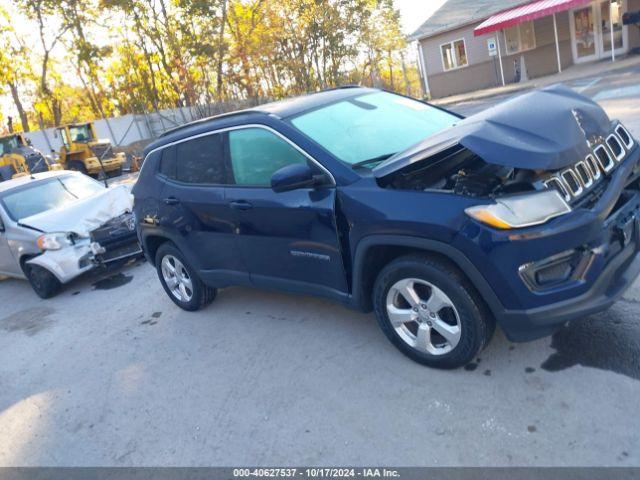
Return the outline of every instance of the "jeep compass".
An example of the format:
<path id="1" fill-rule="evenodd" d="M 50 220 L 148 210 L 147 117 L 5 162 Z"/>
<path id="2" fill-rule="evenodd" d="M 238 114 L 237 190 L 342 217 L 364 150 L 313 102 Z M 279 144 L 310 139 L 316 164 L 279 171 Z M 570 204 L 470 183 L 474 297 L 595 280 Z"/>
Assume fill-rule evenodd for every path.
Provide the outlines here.
<path id="1" fill-rule="evenodd" d="M 466 119 L 420 101 L 379 90 L 356 87 L 335 89 L 195 122 L 168 132 L 146 148 L 144 166 L 134 190 L 138 237 L 168 296 L 180 307 L 193 312 L 213 301 L 219 288 L 234 285 L 248 285 L 323 296 L 365 312 L 374 311 L 382 331 L 399 350 L 419 363 L 440 368 L 455 368 L 470 362 L 489 341 L 497 323 L 512 341 L 525 341 L 546 336 L 565 323 L 609 308 L 640 273 L 638 212 L 640 202 L 637 142 L 621 123 L 611 120 L 597 104 L 560 85 L 528 93 Z"/>

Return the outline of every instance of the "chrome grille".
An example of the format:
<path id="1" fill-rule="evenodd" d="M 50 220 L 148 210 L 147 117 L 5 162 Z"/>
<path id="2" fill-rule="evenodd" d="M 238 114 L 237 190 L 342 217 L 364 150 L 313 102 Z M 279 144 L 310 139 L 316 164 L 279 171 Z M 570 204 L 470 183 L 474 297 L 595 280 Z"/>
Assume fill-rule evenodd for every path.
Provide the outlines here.
<path id="1" fill-rule="evenodd" d="M 634 143 L 633 137 L 631 136 L 624 126 L 620 124 L 620 125 L 617 126 L 615 130 L 617 135 L 619 136 L 626 148 L 630 150 L 633 147 Z"/>
<path id="2" fill-rule="evenodd" d="M 615 134 L 611 134 L 607 139 L 607 144 L 615 157 L 619 161 L 623 159 L 626 153 L 621 141 Z"/>
<path id="3" fill-rule="evenodd" d="M 586 158 L 586 162 L 590 169 L 591 175 L 594 181 L 595 181 L 599 180 L 602 175 L 601 170 L 597 161 L 593 155 L 589 154 Z"/>
<path id="4" fill-rule="evenodd" d="M 592 177 L 590 168 L 588 166 L 584 161 L 581 161 L 576 164 L 575 170 L 579 177 L 582 183 L 585 188 L 589 188 L 593 185 L 594 181 Z"/>
<path id="5" fill-rule="evenodd" d="M 613 157 L 605 145 L 600 145 L 595 148 L 594 152 L 598 161 L 599 165 L 604 171 L 606 173 L 610 172 L 615 166 L 615 163 Z"/>
<path id="6" fill-rule="evenodd" d="M 567 202 L 577 199 L 586 193 L 605 175 L 613 171 L 617 164 L 624 160 L 635 143 L 634 139 L 622 125 L 618 125 L 602 144 L 597 145 L 585 159 L 578 162 L 572 167 L 565 169 L 550 176 L 542 181 L 543 185 L 557 190 Z"/>

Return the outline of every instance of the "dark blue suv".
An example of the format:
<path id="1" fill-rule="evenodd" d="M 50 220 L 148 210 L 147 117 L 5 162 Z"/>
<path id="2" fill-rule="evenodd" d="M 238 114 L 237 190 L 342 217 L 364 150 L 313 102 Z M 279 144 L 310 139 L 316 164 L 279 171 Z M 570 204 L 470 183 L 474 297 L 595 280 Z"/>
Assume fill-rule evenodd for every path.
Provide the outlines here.
<path id="1" fill-rule="evenodd" d="M 218 287 L 250 285 L 329 297 L 364 312 L 374 311 L 385 335 L 407 356 L 431 367 L 456 368 L 470 361 L 491 338 L 497 322 L 512 341 L 524 341 L 548 335 L 560 325 L 608 308 L 630 285 L 640 271 L 638 210 L 640 201 L 637 142 L 620 122 L 611 121 L 598 105 L 564 87 L 557 86 L 527 94 L 466 119 L 422 102 L 379 90 L 354 87 L 336 89 L 195 122 L 167 133 L 146 149 L 144 166 L 134 190 L 139 239 L 168 296 L 184 310 L 198 310 L 213 301 Z"/>

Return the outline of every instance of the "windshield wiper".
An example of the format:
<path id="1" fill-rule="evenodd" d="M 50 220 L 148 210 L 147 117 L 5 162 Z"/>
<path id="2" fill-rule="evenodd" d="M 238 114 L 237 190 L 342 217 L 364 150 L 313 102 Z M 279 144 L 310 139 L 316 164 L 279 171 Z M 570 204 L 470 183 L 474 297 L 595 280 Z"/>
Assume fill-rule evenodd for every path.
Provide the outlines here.
<path id="1" fill-rule="evenodd" d="M 354 169 L 373 164 L 383 162 L 383 161 L 388 159 L 394 155 L 395 155 L 395 153 L 391 153 L 389 154 L 381 155 L 377 157 L 365 160 L 355 163 L 351 165 L 352 169 Z"/>
<path id="2" fill-rule="evenodd" d="M 66 192 L 73 197 L 77 199 L 79 199 L 79 197 L 70 191 L 68 188 L 62 181 L 59 177 L 56 177 L 57 180 Z"/>

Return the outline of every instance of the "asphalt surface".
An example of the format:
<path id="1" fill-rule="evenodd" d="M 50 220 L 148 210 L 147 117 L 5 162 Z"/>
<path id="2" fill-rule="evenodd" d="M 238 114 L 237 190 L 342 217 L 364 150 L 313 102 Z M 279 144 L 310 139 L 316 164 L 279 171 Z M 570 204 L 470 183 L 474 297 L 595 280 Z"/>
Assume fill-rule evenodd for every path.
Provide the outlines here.
<path id="1" fill-rule="evenodd" d="M 69 285 L 58 297 L 48 301 L 38 300 L 24 281 L 0 281 L 0 466 L 62 466 L 357 465 L 370 464 L 444 466 L 640 466 L 640 323 L 640 287 L 637 283 L 610 311 L 569 325 L 550 338 L 524 344 L 510 344 L 499 331 L 487 349 L 466 369 L 447 372 L 428 369 L 406 359 L 382 336 L 372 315 L 357 314 L 324 300 L 244 288 L 226 288 L 208 309 L 195 313 L 181 312 L 167 299 L 152 268 L 142 261 L 116 271 L 93 273 Z M 599 100 L 607 110 L 640 136 L 638 70 L 576 82 L 572 86 Z M 492 105 L 498 98 L 455 107 L 466 115 Z"/>

